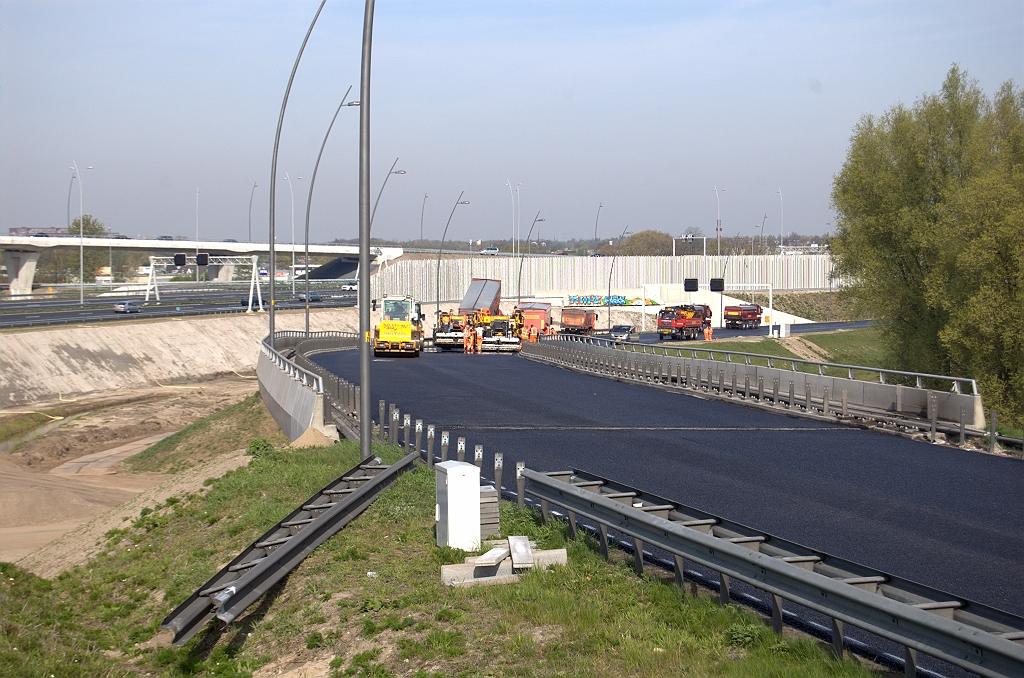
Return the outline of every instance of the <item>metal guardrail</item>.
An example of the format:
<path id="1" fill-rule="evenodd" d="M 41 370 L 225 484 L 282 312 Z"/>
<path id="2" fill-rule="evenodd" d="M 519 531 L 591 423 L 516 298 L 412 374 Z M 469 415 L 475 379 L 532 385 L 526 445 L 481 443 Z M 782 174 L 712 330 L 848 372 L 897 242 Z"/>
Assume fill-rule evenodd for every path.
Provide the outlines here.
<path id="1" fill-rule="evenodd" d="M 588 336 L 560 335 L 524 345 L 521 355 L 601 376 L 673 387 L 711 398 L 738 399 L 750 406 L 785 407 L 788 412 L 852 424 L 855 417 L 877 424 L 926 431 L 932 441 L 941 433 L 951 440 L 959 436 L 959 445 L 965 444 L 968 436 L 987 440 L 990 453 L 995 451 L 997 442 L 1004 445 L 1006 451 L 1020 455 L 1024 450 L 1024 440 L 998 434 L 993 410 L 989 430 L 975 425 L 979 420 L 985 424 L 975 381 L 971 379 L 914 373 L 718 350 L 709 347 L 690 348 L 629 343 Z M 919 382 L 933 378 L 970 385 L 971 393 L 920 389 L 884 382 L 884 376 L 877 381 L 850 379 L 829 389 L 830 380 L 849 379 L 824 374 L 825 369 L 832 367 L 914 377 Z M 780 368 L 775 365 L 779 361 L 815 366 L 815 373 Z M 818 383 L 796 386 L 793 379 L 785 375 L 801 375 Z M 726 381 L 726 365 L 733 365 L 732 383 Z M 753 364 L 750 359 L 762 359 L 770 363 L 767 368 Z M 759 378 L 758 370 L 775 370 L 763 379 Z M 695 373 L 682 363 L 692 360 L 696 365 Z M 847 385 L 856 388 L 847 402 Z M 737 379 L 736 369 L 746 373 Z M 895 389 L 887 396 L 884 389 Z M 708 365 L 703 372 L 700 363 Z"/>
<path id="2" fill-rule="evenodd" d="M 878 383 L 887 384 L 887 376 L 914 378 L 917 388 L 924 388 L 924 380 L 948 382 L 952 384 L 951 390 L 956 393 L 963 393 L 963 387 L 967 385 L 970 389 L 969 395 L 979 395 L 976 380 L 968 378 L 893 370 L 882 368 L 807 360 L 796 358 L 730 351 L 717 350 L 712 347 L 703 347 L 697 348 L 615 341 L 599 337 L 567 334 L 541 337 L 541 341 L 560 341 L 618 348 L 628 352 L 679 357 L 687 357 L 682 354 L 687 352 L 692 359 L 698 359 L 698 353 L 707 353 L 709 360 L 716 361 L 715 355 L 724 356 L 724 360 L 716 359 L 722 362 L 734 363 L 733 356 L 737 357 L 746 365 L 751 365 L 751 358 L 767 360 L 767 367 L 777 369 L 774 362 L 789 363 L 792 371 L 801 371 L 797 365 L 815 368 L 819 376 L 826 376 L 825 369 L 846 370 L 850 380 L 856 379 L 853 372 L 870 373 L 876 374 Z"/>
<path id="3" fill-rule="evenodd" d="M 270 347 L 265 339 L 261 344 L 261 351 L 279 368 L 290 376 L 301 382 L 304 386 L 308 386 L 317 393 L 323 393 L 323 381 L 320 375 L 303 368 L 299 366 L 287 358 L 280 352 Z"/>
<path id="4" fill-rule="evenodd" d="M 720 594 L 723 605 L 729 602 L 729 579 L 735 579 L 768 593 L 772 599 L 773 627 L 782 632 L 784 599 L 831 617 L 833 650 L 840 656 L 844 649 L 843 624 L 849 624 L 905 646 L 905 675 L 915 675 L 918 651 L 987 677 L 1024 676 L 1024 619 L 1019 617 L 845 561 L 666 500 L 578 471 L 542 473 L 519 467 L 516 474 L 520 499 L 528 492 L 539 499 L 546 520 L 549 503 L 566 509 L 573 534 L 577 518 L 584 517 L 600 525 L 602 552 L 607 556 L 607 532 L 609 528 L 634 538 L 636 569 L 642 574 L 644 544 L 665 550 L 674 557 L 677 583 L 682 584 L 685 559 L 720 573 Z"/>
<path id="5" fill-rule="evenodd" d="M 358 516 L 403 473 L 412 467 L 419 454 L 412 452 L 390 466 L 382 466 L 379 458 L 362 462 L 345 473 L 314 495 L 254 542 L 174 610 L 162 621 L 161 626 L 174 632 L 172 644 L 179 648 L 215 617 L 226 623 L 230 623 L 299 564 L 317 547 Z"/>

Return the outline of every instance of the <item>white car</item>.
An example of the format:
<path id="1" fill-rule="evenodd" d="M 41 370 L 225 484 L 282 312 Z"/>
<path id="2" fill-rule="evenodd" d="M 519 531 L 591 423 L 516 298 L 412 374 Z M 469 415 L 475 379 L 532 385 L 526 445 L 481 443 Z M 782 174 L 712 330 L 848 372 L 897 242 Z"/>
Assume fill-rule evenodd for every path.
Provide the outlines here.
<path id="1" fill-rule="evenodd" d="M 500 251 L 498 247 L 487 247 L 481 250 L 480 250 L 479 254 L 486 255 L 497 255 Z"/>
<path id="2" fill-rule="evenodd" d="M 358 283 L 355 281 L 346 281 L 341 284 L 341 290 L 346 291 L 354 291 L 358 289 Z"/>

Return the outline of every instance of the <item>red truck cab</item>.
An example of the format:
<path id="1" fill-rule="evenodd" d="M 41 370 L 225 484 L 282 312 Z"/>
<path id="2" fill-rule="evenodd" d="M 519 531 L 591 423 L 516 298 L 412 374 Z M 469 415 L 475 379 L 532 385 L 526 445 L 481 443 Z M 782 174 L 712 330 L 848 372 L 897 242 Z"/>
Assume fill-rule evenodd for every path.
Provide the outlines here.
<path id="1" fill-rule="evenodd" d="M 560 333 L 565 334 L 593 335 L 597 315 L 594 310 L 589 309 L 569 307 L 562 310 L 561 315 L 561 328 Z"/>
<path id="2" fill-rule="evenodd" d="M 658 315 L 658 331 L 659 339 L 694 339 L 702 332 L 706 317 L 710 317 L 709 309 L 703 305 L 684 305 L 664 308 Z"/>

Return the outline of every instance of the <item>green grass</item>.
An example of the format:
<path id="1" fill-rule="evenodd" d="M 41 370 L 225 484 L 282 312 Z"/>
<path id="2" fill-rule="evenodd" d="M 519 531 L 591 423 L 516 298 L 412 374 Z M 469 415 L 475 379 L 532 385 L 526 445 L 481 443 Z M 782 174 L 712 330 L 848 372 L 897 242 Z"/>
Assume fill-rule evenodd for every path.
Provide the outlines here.
<path id="1" fill-rule="evenodd" d="M 820 347 L 829 357 L 830 362 L 871 367 L 878 367 L 884 365 L 884 352 L 881 342 L 879 329 L 872 327 L 862 329 L 858 329 L 824 333 L 810 333 L 801 335 L 804 339 Z"/>
<path id="2" fill-rule="evenodd" d="M 0 443 L 10 440 L 28 433 L 37 428 L 54 420 L 49 417 L 40 413 L 23 413 L 6 416 L 0 419 Z"/>
<path id="3" fill-rule="evenodd" d="M 635 577 L 624 553 L 605 563 L 591 538 L 569 541 L 564 523 L 541 524 L 536 514 L 503 501 L 500 506 L 503 534 L 526 534 L 542 548 L 568 548 L 569 566 L 528 574 L 516 585 L 455 589 L 440 584 L 440 566 L 465 555 L 434 546 L 434 474 L 424 468 L 405 474 L 360 517 L 318 549 L 286 579 L 226 629 L 209 626 L 181 649 L 140 646 L 157 632 L 160 620 L 221 566 L 303 500 L 356 462 L 359 446 L 346 442 L 325 449 L 262 452 L 247 466 L 208 483 L 206 491 L 174 498 L 107 535 L 106 549 L 88 563 L 47 582 L 7 564 L 0 565 L 0 676 L 244 676 L 280 656 L 332 658 L 332 675 L 660 676 L 686 673 L 699 676 L 870 676 L 855 661 L 836 662 L 816 641 L 778 638 L 754 613 L 732 606 L 721 608 L 711 594 L 692 598 L 660 576 Z M 386 461 L 401 456 L 397 448 L 379 448 Z"/>
<path id="4" fill-rule="evenodd" d="M 282 446 L 288 443 L 288 439 L 274 421 L 262 403 L 261 397 L 258 392 L 241 401 L 190 425 L 127 459 L 125 463 L 134 472 L 148 471 L 173 473 L 197 462 L 222 454 L 246 448 L 251 440 L 261 438 L 269 440 L 273 445 Z"/>

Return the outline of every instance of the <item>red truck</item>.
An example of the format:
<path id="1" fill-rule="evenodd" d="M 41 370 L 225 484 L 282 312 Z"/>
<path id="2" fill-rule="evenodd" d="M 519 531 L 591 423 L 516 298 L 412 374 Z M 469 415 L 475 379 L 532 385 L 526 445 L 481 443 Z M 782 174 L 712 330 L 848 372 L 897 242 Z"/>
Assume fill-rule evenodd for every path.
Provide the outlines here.
<path id="1" fill-rule="evenodd" d="M 597 313 L 590 309 L 569 307 L 571 308 L 564 308 L 561 313 L 561 328 L 560 333 L 565 334 L 593 335 L 595 323 L 598 318 Z"/>
<path id="2" fill-rule="evenodd" d="M 658 333 L 659 339 L 673 338 L 678 339 L 695 339 L 703 330 L 706 318 L 710 318 L 709 309 L 703 305 L 683 305 L 664 308 L 658 315 Z"/>
<path id="3" fill-rule="evenodd" d="M 753 304 L 744 304 L 742 305 L 725 307 L 723 314 L 726 327 L 734 329 L 756 329 L 761 325 L 762 309 L 759 305 Z"/>

